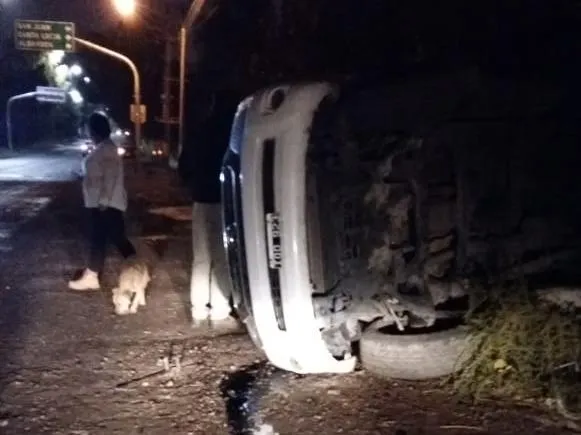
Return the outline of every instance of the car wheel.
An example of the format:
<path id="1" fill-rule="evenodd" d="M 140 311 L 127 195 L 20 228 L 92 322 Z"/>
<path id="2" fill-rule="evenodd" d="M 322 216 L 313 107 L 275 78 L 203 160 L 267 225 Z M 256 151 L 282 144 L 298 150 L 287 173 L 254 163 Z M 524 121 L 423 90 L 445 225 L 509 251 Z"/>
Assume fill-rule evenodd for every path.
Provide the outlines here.
<path id="1" fill-rule="evenodd" d="M 389 379 L 420 380 L 436 378 L 452 374 L 471 356 L 470 347 L 470 335 L 466 327 L 460 326 L 452 329 L 435 332 L 415 334 L 388 334 L 376 329 L 369 329 L 363 332 L 360 343 L 360 356 L 363 367 L 376 376 Z"/>

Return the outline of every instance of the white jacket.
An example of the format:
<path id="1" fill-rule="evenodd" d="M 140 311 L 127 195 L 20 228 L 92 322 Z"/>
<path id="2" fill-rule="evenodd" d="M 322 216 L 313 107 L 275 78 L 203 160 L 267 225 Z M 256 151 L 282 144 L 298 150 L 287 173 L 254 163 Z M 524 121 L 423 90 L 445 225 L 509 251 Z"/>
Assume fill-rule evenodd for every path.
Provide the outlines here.
<path id="1" fill-rule="evenodd" d="M 85 207 L 89 208 L 106 207 L 111 207 L 123 211 L 127 210 L 127 197 L 124 180 L 124 174 L 122 158 L 118 154 L 117 147 L 112 140 L 108 139 L 96 145 L 95 150 L 85 158 L 82 164 L 83 177 L 83 194 Z"/>

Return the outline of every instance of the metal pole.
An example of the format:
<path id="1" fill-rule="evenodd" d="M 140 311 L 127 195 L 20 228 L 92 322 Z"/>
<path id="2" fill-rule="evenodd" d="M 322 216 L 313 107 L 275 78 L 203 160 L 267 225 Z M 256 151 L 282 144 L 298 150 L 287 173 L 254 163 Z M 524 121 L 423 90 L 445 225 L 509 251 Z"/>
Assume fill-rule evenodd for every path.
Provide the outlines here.
<path id="1" fill-rule="evenodd" d="M 141 89 L 139 72 L 135 64 L 126 56 L 89 41 L 75 37 L 74 40 L 80 44 L 115 58 L 127 64 L 130 68 L 133 74 L 134 82 L 134 103 L 139 110 L 141 103 Z M 135 133 L 135 139 L 138 152 L 142 144 L 141 143 L 141 124 L 137 118 L 134 123 Z"/>
<path id="2" fill-rule="evenodd" d="M 179 115 L 178 138 L 178 158 L 182 151 L 183 147 L 184 126 L 185 110 L 185 86 L 186 64 L 187 38 L 188 29 L 192 26 L 195 20 L 198 16 L 206 1 L 207 0 L 194 0 L 191 4 L 184 21 L 180 29 L 179 35 L 180 47 L 180 66 L 179 89 Z"/>
<path id="3" fill-rule="evenodd" d="M 7 136 L 8 148 L 13 152 L 13 139 L 12 134 L 11 113 L 11 109 L 13 102 L 17 100 L 29 98 L 36 97 L 37 93 L 35 92 L 30 92 L 22 94 L 11 97 L 7 102 L 6 109 L 6 118 Z"/>
<path id="4" fill-rule="evenodd" d="M 171 71 L 172 49 L 172 40 L 168 37 L 166 41 L 165 49 L 164 62 L 163 94 L 162 99 L 162 120 L 164 127 L 164 139 L 168 147 L 171 145 L 171 126 L 170 122 L 171 114 Z"/>
<path id="5" fill-rule="evenodd" d="M 184 127 L 185 105 L 185 84 L 186 62 L 187 34 L 186 28 L 182 26 L 179 33 L 180 51 L 180 60 L 179 83 L 179 119 L 178 140 L 177 159 L 180 156 L 183 148 Z"/>

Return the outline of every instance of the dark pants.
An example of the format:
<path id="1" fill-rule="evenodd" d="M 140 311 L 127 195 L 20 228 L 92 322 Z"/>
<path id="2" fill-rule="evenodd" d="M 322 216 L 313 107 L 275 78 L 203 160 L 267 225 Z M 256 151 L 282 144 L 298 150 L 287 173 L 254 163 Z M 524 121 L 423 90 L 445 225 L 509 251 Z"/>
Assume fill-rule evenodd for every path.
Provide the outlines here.
<path id="1" fill-rule="evenodd" d="M 97 273 L 101 273 L 104 267 L 107 246 L 109 241 L 117 248 L 121 255 L 125 258 L 135 255 L 136 252 L 133 245 L 128 239 L 125 233 L 125 228 L 123 212 L 114 208 L 107 208 L 102 210 L 97 208 L 90 208 L 91 229 L 90 242 L 90 253 L 89 268 Z"/>

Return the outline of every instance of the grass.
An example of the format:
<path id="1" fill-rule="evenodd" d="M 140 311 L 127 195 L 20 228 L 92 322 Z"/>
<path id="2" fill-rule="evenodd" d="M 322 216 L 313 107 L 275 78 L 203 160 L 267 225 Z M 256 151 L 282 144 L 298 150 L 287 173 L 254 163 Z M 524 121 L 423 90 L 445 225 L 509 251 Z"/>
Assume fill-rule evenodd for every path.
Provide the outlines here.
<path id="1" fill-rule="evenodd" d="M 484 303 L 468 315 L 467 320 L 473 335 L 470 357 L 450 380 L 455 391 L 462 396 L 477 400 L 494 397 L 504 397 L 523 399 L 554 397 L 565 394 L 562 388 L 567 387 L 566 396 L 572 395 L 572 388 L 578 394 L 581 390 L 581 383 L 564 377 L 561 366 L 578 361 L 581 350 L 581 325 L 574 310 L 550 305 L 540 300 L 524 286 L 504 288 L 491 293 Z"/>

